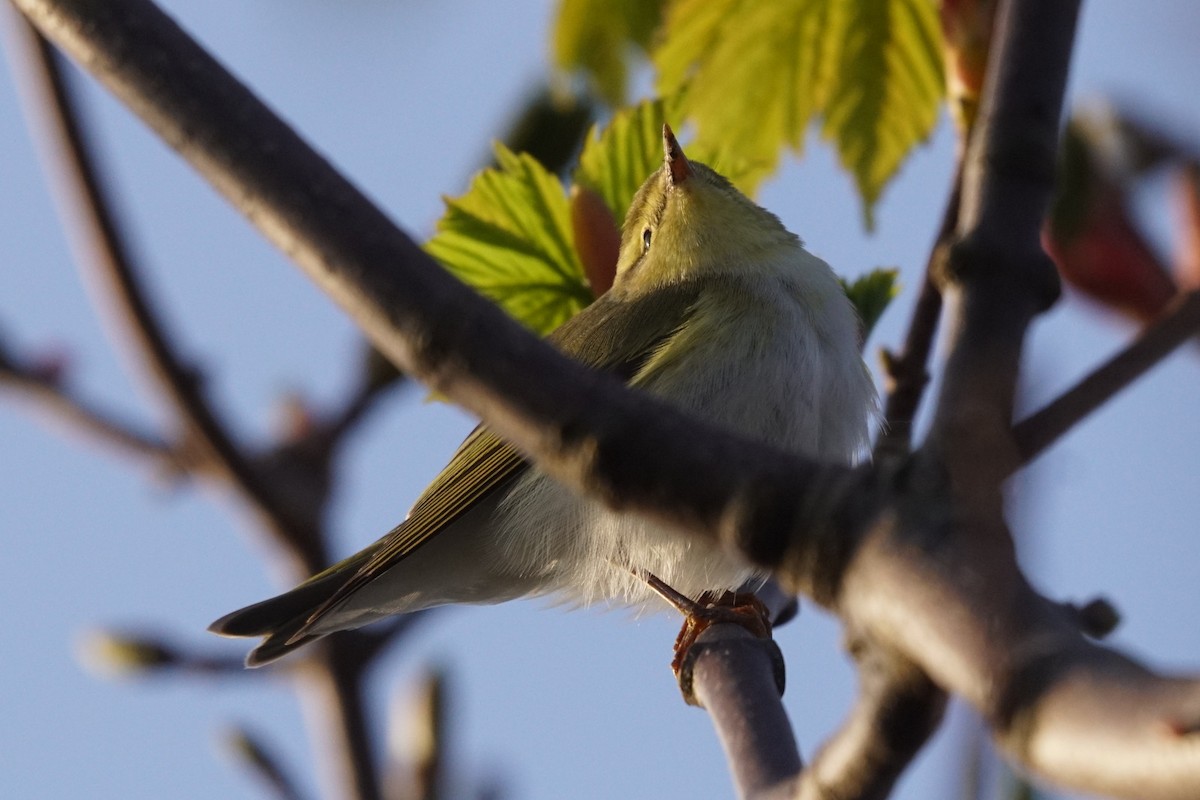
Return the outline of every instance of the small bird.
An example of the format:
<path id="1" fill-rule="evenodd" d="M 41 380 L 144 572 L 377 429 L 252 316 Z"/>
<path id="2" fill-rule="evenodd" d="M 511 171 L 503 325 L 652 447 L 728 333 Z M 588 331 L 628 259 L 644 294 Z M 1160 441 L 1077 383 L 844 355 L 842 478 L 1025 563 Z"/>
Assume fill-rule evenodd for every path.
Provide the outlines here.
<path id="1" fill-rule="evenodd" d="M 800 239 L 711 168 L 687 159 L 668 125 L 663 127 L 664 163 L 638 190 L 624 223 L 613 287 L 550 335 L 550 344 L 587 365 L 619 375 L 628 385 L 656 396 L 697 417 L 765 443 L 830 462 L 849 463 L 864 452 L 877 403 L 875 389 L 860 354 L 857 314 L 827 264 L 804 249 Z M 600 601 L 642 609 L 669 608 L 644 575 L 691 598 L 733 590 L 763 575 L 718 545 L 631 515 L 617 513 L 554 482 L 482 424 L 471 433 L 400 524 L 381 539 L 288 592 L 234 612 L 214 622 L 209 630 L 227 636 L 266 637 L 246 658 L 250 667 L 268 663 L 319 637 L 386 617 L 445 604 L 484 604 L 546 594 L 580 606 Z"/>

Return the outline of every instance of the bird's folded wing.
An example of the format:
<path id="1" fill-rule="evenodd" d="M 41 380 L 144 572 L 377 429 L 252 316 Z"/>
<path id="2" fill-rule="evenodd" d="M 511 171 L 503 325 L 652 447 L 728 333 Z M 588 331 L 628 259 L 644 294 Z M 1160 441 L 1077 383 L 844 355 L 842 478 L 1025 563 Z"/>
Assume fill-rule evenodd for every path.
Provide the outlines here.
<path id="1" fill-rule="evenodd" d="M 449 463 L 415 503 L 406 519 L 369 549 L 311 579 L 348 566 L 355 559 L 362 561 L 348 580 L 310 615 L 295 636 L 302 636 L 325 614 L 396 564 L 476 505 L 477 502 L 527 469 L 529 464 L 515 449 L 481 424 L 466 438 Z M 627 381 L 687 319 L 699 291 L 690 283 L 681 283 L 640 298 L 625 301 L 611 291 L 562 325 L 548 339 L 565 354 L 593 368 L 613 372 Z"/>

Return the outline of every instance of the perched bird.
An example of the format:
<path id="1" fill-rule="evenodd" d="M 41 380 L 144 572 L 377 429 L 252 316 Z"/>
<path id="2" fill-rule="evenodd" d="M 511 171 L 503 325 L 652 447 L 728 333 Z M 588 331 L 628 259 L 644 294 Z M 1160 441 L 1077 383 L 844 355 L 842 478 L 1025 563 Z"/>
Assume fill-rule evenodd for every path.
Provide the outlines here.
<path id="1" fill-rule="evenodd" d="M 850 463 L 865 447 L 877 396 L 859 352 L 857 315 L 828 265 L 805 250 L 798 238 L 709 167 L 687 159 L 668 126 L 664 126 L 664 164 L 639 188 L 626 218 L 613 287 L 549 336 L 552 345 L 589 366 L 617 374 L 631 386 L 657 396 L 694 415 L 760 441 L 831 462 Z M 473 431 L 401 523 L 377 542 L 286 593 L 231 613 L 209 628 L 222 635 L 267 637 L 246 659 L 251 666 L 267 663 L 318 637 L 392 615 L 452 603 L 494 603 L 527 596 L 552 595 L 576 604 L 605 601 L 639 608 L 668 607 L 640 575 L 650 574 L 689 598 L 738 588 L 757 576 L 752 568 L 715 544 L 631 515 L 618 514 L 555 483 L 482 424 Z"/>

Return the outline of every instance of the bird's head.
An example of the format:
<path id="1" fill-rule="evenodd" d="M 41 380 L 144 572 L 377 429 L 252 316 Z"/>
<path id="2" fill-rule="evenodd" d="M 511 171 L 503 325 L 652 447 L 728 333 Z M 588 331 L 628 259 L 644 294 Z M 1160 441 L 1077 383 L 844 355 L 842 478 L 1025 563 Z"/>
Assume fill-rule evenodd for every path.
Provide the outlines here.
<path id="1" fill-rule="evenodd" d="M 787 230 L 774 215 L 755 204 L 720 174 L 703 164 L 688 160 L 669 126 L 663 125 L 664 164 L 650 176 L 635 195 L 625 221 L 615 284 L 635 291 L 694 278 L 774 268 L 801 245 L 798 238 Z"/>

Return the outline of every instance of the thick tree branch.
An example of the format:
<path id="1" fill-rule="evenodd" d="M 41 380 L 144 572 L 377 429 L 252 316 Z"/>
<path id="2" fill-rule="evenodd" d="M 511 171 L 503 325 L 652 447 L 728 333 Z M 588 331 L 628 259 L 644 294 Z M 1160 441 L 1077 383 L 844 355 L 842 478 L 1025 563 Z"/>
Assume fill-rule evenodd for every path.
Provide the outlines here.
<path id="1" fill-rule="evenodd" d="M 952 309 L 952 339 L 942 388 L 930 438 L 933 446 L 960 443 L 959 454 L 981 481 L 998 485 L 1012 459 L 1009 431 L 1023 337 L 1032 317 L 1055 300 L 1058 290 L 1057 272 L 1040 245 L 1040 232 L 1054 179 L 1059 123 L 1078 11 L 1078 0 L 1047 3 L 1015 1 L 1001 4 L 981 113 L 965 157 L 958 240 L 951 253 L 946 294 Z M 978 463 L 983 452 L 988 452 L 987 464 Z"/>
<path id="2" fill-rule="evenodd" d="M 1012 404 L 1023 340 L 1029 321 L 1057 295 L 1056 275 L 1038 242 L 1052 181 L 1060 111 L 1077 14 L 1077 3 L 1013 0 L 1003 5 L 981 119 L 966 159 L 958 241 L 952 252 L 946 290 L 953 314 L 950 354 L 929 442 L 896 476 L 897 499 L 854 553 L 842 578 L 835 607 L 851 628 L 911 660 L 939 686 L 963 696 L 981 711 L 1001 745 L 1020 763 L 1052 779 L 1087 791 L 1142 797 L 1194 797 L 1200 786 L 1200 750 L 1188 733 L 1196 723 L 1200 681 L 1159 679 L 1126 659 L 1087 641 L 1079 631 L 1079 617 L 1033 592 L 1017 567 L 1011 535 L 1004 521 L 1001 484 L 1018 460 L 1011 434 Z"/>
<path id="3" fill-rule="evenodd" d="M 1013 434 L 1022 463 L 1027 463 L 1036 458 L 1064 434 L 1176 350 L 1180 345 L 1195 338 L 1200 329 L 1200 291 L 1194 291 L 1180 296 L 1159 320 L 1149 326 L 1128 346 L 1049 404 L 1015 425 Z"/>
<path id="4" fill-rule="evenodd" d="M 1055 293 L 1054 273 L 1036 243 L 1051 178 L 1056 130 L 1077 5 L 1026 0 L 1008 4 L 980 131 L 964 179 L 959 243 L 952 254 L 947 292 L 956 316 L 951 359 L 928 446 L 906 461 L 850 470 L 825 467 L 704 428 L 558 356 L 445 275 L 375 208 L 145 0 L 14 0 L 46 34 L 81 60 L 186 157 L 354 316 L 386 354 L 414 375 L 479 413 L 553 475 L 619 508 L 638 510 L 738 546 L 788 585 L 830 606 L 858 633 L 979 708 L 1008 752 L 1035 771 L 1086 790 L 1150 798 L 1195 797 L 1200 791 L 1200 683 L 1162 679 L 1082 637 L 1076 616 L 1035 594 L 1021 575 L 1003 518 L 1000 485 L 1016 456 L 1010 435 L 1012 400 L 1022 338 L 1030 319 Z M 897 746 L 873 773 L 884 778 L 902 768 L 912 754 Z M 931 692 L 917 705 L 927 723 L 937 695 Z"/>
<path id="5" fill-rule="evenodd" d="M 489 424 L 558 478 L 622 508 L 652 514 L 702 534 L 718 535 L 746 548 L 780 546 L 792 530 L 821 529 L 819 521 L 844 495 L 844 488 L 831 499 L 817 483 L 845 484 L 850 473 L 777 452 L 748 452 L 739 438 L 709 427 L 697 437 L 697 424 L 660 404 L 626 391 L 615 379 L 583 368 L 523 331 L 496 308 L 450 277 L 358 191 L 148 0 L 114 0 L 100 4 L 78 0 L 12 0 L 46 36 L 71 53 L 165 139 L 354 317 L 378 347 L 403 369 L 487 419 Z M 797 486 L 812 485 L 811 504 L 796 508 Z M 764 550 L 750 555 L 766 562 L 778 556 Z"/>
<path id="6" fill-rule="evenodd" d="M 23 49 L 39 102 L 40 115 L 50 135 L 55 169 L 65 179 L 62 195 L 72 212 L 66 216 L 86 245 L 82 267 L 91 270 L 105 289 L 104 299 L 116 305 L 113 317 L 123 324 L 126 339 L 136 347 L 137 363 L 145 368 L 162 397 L 169 402 L 186 434 L 179 447 L 196 452 L 186 456 L 187 462 L 201 468 L 212 468 L 254 508 L 290 558 L 299 559 L 295 572 L 303 577 L 324 566 L 327 560 L 320 537 L 309 518 L 294 514 L 234 443 L 227 429 L 205 397 L 198 374 L 185 363 L 143 288 L 139 272 L 108 197 L 78 119 L 76 103 L 60 67 L 58 54 L 30 25 L 20 19 L 14 19 L 12 40 Z"/>
<path id="7" fill-rule="evenodd" d="M 956 530 L 962 521 L 944 513 L 945 504 L 911 506 L 896 523 L 901 533 L 883 528 L 864 542 L 845 575 L 839 613 L 845 618 L 867 624 L 865 635 L 912 660 L 935 684 L 963 697 L 980 711 L 1001 747 L 1017 762 L 1052 781 L 1089 793 L 1136 798 L 1181 798 L 1198 796 L 1200 783 L 1200 680 L 1162 679 L 1128 659 L 1087 640 L 1081 632 L 1078 612 L 1040 597 L 1023 579 L 1004 529 L 967 537 Z M 950 489 L 948 483 L 929 488 L 931 494 Z M 928 551 L 913 545 L 925 541 Z"/>

